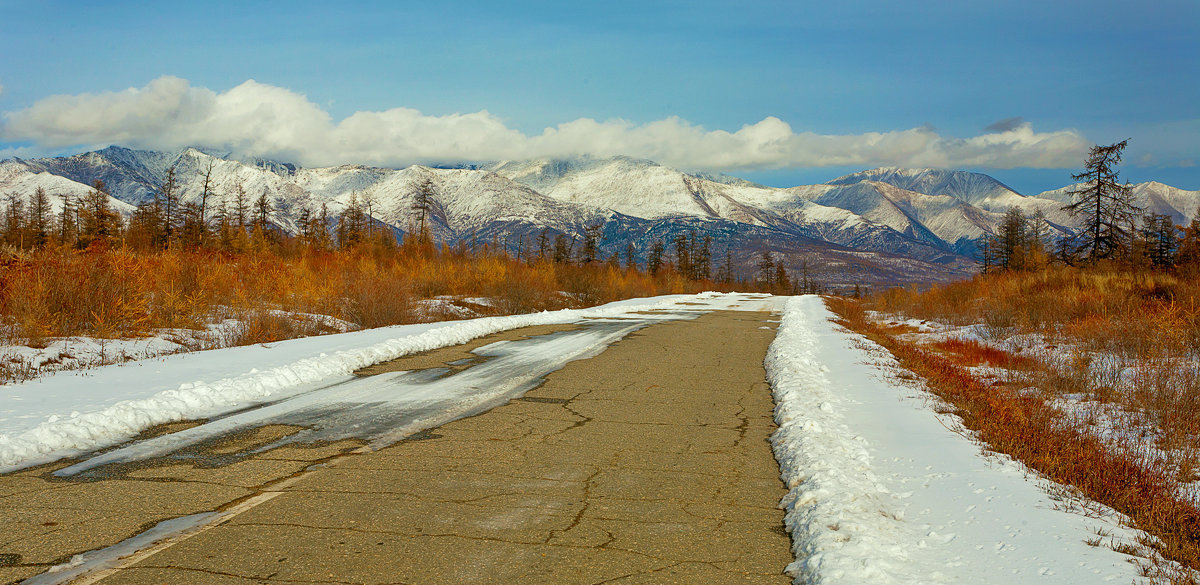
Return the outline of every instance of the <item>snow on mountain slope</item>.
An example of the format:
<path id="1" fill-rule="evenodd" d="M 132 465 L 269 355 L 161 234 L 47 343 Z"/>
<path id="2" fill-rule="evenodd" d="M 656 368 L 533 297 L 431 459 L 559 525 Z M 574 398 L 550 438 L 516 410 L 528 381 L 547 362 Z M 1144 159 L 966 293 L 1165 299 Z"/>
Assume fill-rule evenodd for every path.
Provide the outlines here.
<path id="1" fill-rule="evenodd" d="M 809 237 L 857 249 L 898 253 L 925 260 L 944 261 L 946 256 L 953 253 L 944 242 L 917 224 L 909 231 L 864 215 L 857 210 L 818 200 L 822 194 L 837 188 L 827 185 L 814 185 L 785 189 L 778 189 L 753 186 L 730 186 L 724 188 L 724 195 L 761 211 L 768 217 L 785 222 L 776 224 Z"/>
<path id="2" fill-rule="evenodd" d="M 276 211 L 271 220 L 293 232 L 301 208 L 316 212 L 324 204 L 331 215 L 341 211 L 353 196 L 369 205 L 376 218 L 403 231 L 412 228 L 412 197 L 418 176 L 430 175 L 435 181 L 434 222 L 442 222 L 438 237 L 458 237 L 496 222 L 522 222 L 563 231 L 578 230 L 584 223 L 603 220 L 605 209 L 635 218 L 654 220 L 683 217 L 720 218 L 751 226 L 773 227 L 834 243 L 882 251 L 912 248 L 913 242 L 897 242 L 907 237 L 850 211 L 809 201 L 785 190 L 765 187 L 727 177 L 714 180 L 686 174 L 651 162 L 622 157 L 607 159 L 544 160 L 499 163 L 492 170 L 408 168 L 400 171 L 354 165 L 315 169 L 297 169 L 292 165 L 255 161 L 253 165 L 194 148 L 168 154 L 111 147 L 100 151 L 62 158 L 33 161 L 36 166 L 89 181 L 104 178 L 115 195 L 135 203 L 150 201 L 171 167 L 175 168 L 182 201 L 198 201 L 211 164 L 208 206 L 231 205 L 239 188 L 250 203 L 265 193 Z M 918 244 L 940 245 L 934 237 Z"/>
<path id="3" fill-rule="evenodd" d="M 304 199 L 305 191 L 295 187 L 291 180 L 269 169 L 279 165 L 254 166 L 225 158 L 219 154 L 189 147 L 175 152 L 156 152 L 112 146 L 102 150 L 65 157 L 24 161 L 30 168 L 45 171 L 89 185 L 98 179 L 104 181 L 114 197 L 135 206 L 151 202 L 166 180 L 168 169 L 174 168 L 181 200 L 185 202 L 196 201 L 203 190 L 203 181 L 209 162 L 213 164 L 208 205 L 214 206 L 223 201 L 232 202 L 239 183 L 251 202 L 265 191 L 275 207 L 283 212 L 272 217 L 284 225 L 292 225 L 287 212 L 297 205 L 296 198 Z"/>
<path id="4" fill-rule="evenodd" d="M 155 192 L 164 179 L 166 169 L 179 154 L 136 150 L 114 146 L 98 151 L 78 154 L 67 157 L 49 158 L 24 161 L 32 169 L 48 172 L 88 185 L 99 179 L 105 182 L 113 196 L 130 204 L 139 205 L 151 201 Z"/>
<path id="5" fill-rule="evenodd" d="M 1078 186 L 1078 184 L 1074 184 L 1056 189 L 1044 191 L 1038 194 L 1036 197 L 1042 199 L 1054 201 L 1061 206 L 1071 202 L 1071 197 L 1068 192 Z"/>
<path id="6" fill-rule="evenodd" d="M 401 170 L 352 165 L 327 168 L 299 169 L 292 165 L 257 160 L 251 164 L 198 148 L 187 148 L 175 153 L 160 153 L 112 147 L 100 151 L 63 158 L 33 161 L 35 167 L 76 176 L 88 181 L 104 178 L 114 193 L 122 194 L 138 203 L 150 201 L 166 177 L 168 168 L 174 168 L 182 202 L 199 202 L 210 167 L 208 208 L 215 211 L 218 206 L 233 206 L 241 190 L 248 206 L 265 193 L 273 211 L 269 218 L 285 230 L 296 232 L 302 208 L 317 214 L 324 204 L 330 217 L 335 217 L 355 197 L 376 219 L 406 232 L 413 224 L 412 196 L 420 179 L 429 175 L 436 183 L 431 222 L 438 237 L 457 238 L 496 222 L 528 222 L 558 230 L 578 229 L 586 222 L 605 216 L 595 209 L 552 199 L 491 172 L 459 169 L 432 169 L 416 166 Z"/>
<path id="7" fill-rule="evenodd" d="M 922 270 L 963 276 L 971 263 L 939 238 L 922 232 L 918 221 L 894 227 L 862 216 L 854 211 L 814 202 L 788 190 L 765 187 L 727 176 L 690 175 L 652 162 L 627 158 L 551 160 L 500 163 L 486 168 L 432 168 L 416 166 L 400 170 L 353 165 L 308 169 L 273 161 L 239 160 L 211 150 L 191 148 L 165 153 L 110 147 L 93 153 L 27 162 L 31 166 L 81 183 L 103 178 L 117 198 L 136 204 L 151 201 L 173 167 L 182 201 L 198 203 L 208 174 L 209 218 L 220 208 L 230 209 L 241 192 L 242 205 L 250 206 L 264 194 L 271 206 L 270 221 L 294 234 L 304 209 L 334 219 L 354 199 L 377 220 L 403 232 L 415 225 L 414 192 L 421 179 L 430 178 L 435 187 L 428 225 L 437 239 L 449 242 L 480 239 L 518 242 L 546 229 L 579 238 L 585 225 L 603 223 L 602 251 L 606 258 L 632 244 L 643 261 L 652 243 L 692 234 L 713 239 L 715 256 L 722 259 L 728 250 L 741 265 L 753 267 L 752 256 L 765 248 L 798 262 L 878 266 L 878 274 L 918 276 Z M 851 249 L 869 252 L 874 255 L 836 260 Z M 858 271 L 855 282 L 868 282 L 871 272 Z"/>
<path id="8" fill-rule="evenodd" d="M 82 197 L 90 193 L 93 187 L 66 178 L 32 168 L 23 161 L 8 159 L 0 162 L 0 194 L 14 194 L 28 202 L 40 186 L 48 195 L 52 213 L 62 213 L 64 197 Z M 132 214 L 136 207 L 109 196 L 108 201 L 111 208 L 124 216 Z M 7 199 L 0 202 L 7 206 Z"/>
<path id="9" fill-rule="evenodd" d="M 869 181 L 887 184 L 903 190 L 934 197 L 950 197 L 964 203 L 961 220 L 952 219 L 949 215 L 940 217 L 937 228 L 928 224 L 924 226 L 951 243 L 963 237 L 974 239 L 970 234 L 976 231 L 972 224 L 985 231 L 994 230 L 1001 215 L 1015 206 L 1030 217 L 1039 211 L 1054 227 L 1071 228 L 1076 225 L 1070 215 L 1063 210 L 1060 202 L 1051 198 L 1023 196 L 991 177 L 977 173 L 936 169 L 904 169 L 889 167 L 870 170 L 844 176 L 829 182 L 828 185 L 847 186 Z M 931 202 L 927 205 L 939 206 Z"/>
<path id="10" fill-rule="evenodd" d="M 867 180 L 885 183 L 910 191 L 932 195 L 947 195 L 983 209 L 1003 213 L 1023 197 L 994 178 L 983 174 L 939 169 L 908 169 L 892 167 L 884 167 L 851 174 L 829 181 L 829 185 L 848 185 Z"/>
<path id="11" fill-rule="evenodd" d="M 770 227 L 809 238 L 865 250 L 900 253 L 924 260 L 941 259 L 950 252 L 937 238 L 921 241 L 863 217 L 853 211 L 812 202 L 787 190 L 760 186 L 744 181 L 723 180 L 719 182 L 688 174 L 648 161 L 618 157 L 609 159 L 543 160 L 500 163 L 491 168 L 498 173 L 536 189 L 554 198 L 613 210 L 625 215 L 651 220 L 686 217 L 725 219 L 751 226 Z"/>
<path id="12" fill-rule="evenodd" d="M 689 175 L 652 162 L 624 157 L 606 159 L 583 158 L 569 161 L 543 159 L 525 162 L 505 162 L 494 166 L 492 170 L 512 180 L 526 185 L 552 198 L 611 210 L 634 217 L 652 219 L 685 216 L 725 218 L 753 225 L 770 225 L 778 219 L 738 200 L 732 193 L 748 191 L 776 191 L 771 189 L 738 184 L 731 185 Z"/>
<path id="13" fill-rule="evenodd" d="M 89 184 L 96 179 L 104 180 L 115 197 L 135 205 L 151 202 L 166 180 L 168 169 L 174 168 L 180 199 L 184 202 L 199 202 L 210 166 L 209 198 L 205 203 L 211 218 L 218 206 L 234 206 L 240 189 L 249 208 L 264 192 L 273 210 L 269 219 L 289 232 L 297 229 L 296 221 L 303 206 L 317 212 L 324 201 L 333 215 L 342 209 L 335 198 L 342 193 L 368 187 L 387 174 L 395 171 L 357 166 L 297 170 L 293 165 L 263 161 L 246 162 L 230 159 L 219 153 L 190 147 L 171 153 L 137 150 L 113 146 L 99 151 L 65 157 L 25 161 L 29 166 Z"/>
<path id="14" fill-rule="evenodd" d="M 1131 185 L 1134 198 L 1134 204 L 1148 212 L 1171 217 L 1176 224 L 1183 225 L 1197 217 L 1197 212 L 1200 207 L 1200 190 L 1190 191 L 1152 181 Z M 1061 188 L 1042 192 L 1036 197 L 1039 199 L 1053 201 L 1061 207 L 1072 202 L 1071 191 L 1082 186 L 1082 184 L 1073 184 Z M 1070 219 L 1073 225 L 1079 225 L 1081 218 Z"/>
<path id="15" fill-rule="evenodd" d="M 992 222 L 984 213 L 950 196 L 931 196 L 909 191 L 881 182 L 867 180 L 856 183 L 843 185 L 828 185 L 797 187 L 789 190 L 799 196 L 819 204 L 845 209 L 910 236 L 937 245 L 954 245 L 964 238 L 973 239 L 983 236 Z"/>
<path id="16" fill-rule="evenodd" d="M 431 227 L 439 224 L 442 229 L 433 228 L 436 236 L 465 237 L 493 223 L 525 223 L 536 229 L 547 228 L 562 231 L 577 229 L 589 222 L 602 221 L 605 216 L 599 209 L 552 199 L 490 171 L 450 169 L 436 169 L 420 166 L 414 166 L 398 171 L 388 171 L 383 178 L 358 192 L 344 192 L 333 199 L 340 205 L 346 205 L 353 193 L 362 201 L 370 200 L 375 218 L 405 231 L 412 229 L 418 212 L 413 209 L 418 184 L 427 179 L 431 181 L 433 190 L 429 220 Z"/>
<path id="17" fill-rule="evenodd" d="M 1153 213 L 1170 216 L 1178 224 L 1186 224 L 1197 217 L 1197 212 L 1200 205 L 1200 190 L 1190 191 L 1151 181 L 1134 185 L 1133 191 L 1137 204 Z"/>
<path id="18" fill-rule="evenodd" d="M 1002 214 L 986 211 L 947 195 L 929 195 L 907 190 L 884 183 L 877 183 L 872 185 L 899 211 L 931 231 L 944 241 L 956 247 L 964 240 L 973 240 L 984 236 L 1000 218 Z"/>
<path id="19" fill-rule="evenodd" d="M 295 185 L 315 196 L 330 199 L 356 191 L 367 191 L 394 174 L 394 170 L 360 165 L 343 165 L 338 167 L 303 169 L 296 170 L 290 178 Z"/>
<path id="20" fill-rule="evenodd" d="M 207 204 L 215 208 L 222 205 L 232 206 L 236 203 L 239 187 L 245 194 L 246 200 L 250 206 L 265 193 L 273 211 L 268 217 L 271 221 L 289 231 L 296 232 L 301 208 L 306 207 L 311 211 L 319 211 L 323 198 L 318 197 L 296 184 L 292 177 L 259 167 L 250 166 L 239 161 L 225 159 L 191 148 L 183 151 L 174 162 L 182 202 L 198 202 L 204 189 L 204 180 L 211 163 L 212 167 L 209 189 L 211 199 Z M 335 213 L 341 209 L 331 205 L 330 213 Z"/>

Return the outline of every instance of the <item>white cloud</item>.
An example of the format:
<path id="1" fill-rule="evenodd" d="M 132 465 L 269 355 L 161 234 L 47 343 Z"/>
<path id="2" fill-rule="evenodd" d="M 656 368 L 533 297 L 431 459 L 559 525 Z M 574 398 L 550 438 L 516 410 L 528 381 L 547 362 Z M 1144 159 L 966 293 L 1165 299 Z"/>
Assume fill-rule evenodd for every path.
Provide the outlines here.
<path id="1" fill-rule="evenodd" d="M 5 89 L 3 84 L 0 84 L 0 96 L 2 96 L 4 92 L 4 88 Z"/>
<path id="2" fill-rule="evenodd" d="M 156 79 L 144 87 L 108 93 L 49 96 L 24 109 L 5 113 L 0 138 L 11 141 L 27 141 L 46 148 L 112 143 L 141 148 L 165 149 L 191 145 L 212 146 L 250 155 L 293 161 L 311 167 L 353 162 L 389 166 L 403 166 L 414 163 L 518 159 L 580 155 L 642 157 L 685 169 L 725 170 L 827 166 L 1018 167 L 1060 168 L 1077 166 L 1090 145 L 1076 130 L 1036 133 L 1030 123 L 1015 118 L 991 125 L 985 134 L 967 138 L 945 137 L 929 127 L 852 135 L 826 135 L 796 131 L 777 117 L 768 117 L 732 132 L 707 129 L 676 117 L 643 124 L 617 120 L 598 121 L 584 118 L 560 124 L 531 136 L 510 128 L 488 111 L 434 117 L 409 108 L 358 112 L 338 122 L 301 93 L 251 80 L 222 93 L 190 85 L 187 80 L 169 76 Z"/>

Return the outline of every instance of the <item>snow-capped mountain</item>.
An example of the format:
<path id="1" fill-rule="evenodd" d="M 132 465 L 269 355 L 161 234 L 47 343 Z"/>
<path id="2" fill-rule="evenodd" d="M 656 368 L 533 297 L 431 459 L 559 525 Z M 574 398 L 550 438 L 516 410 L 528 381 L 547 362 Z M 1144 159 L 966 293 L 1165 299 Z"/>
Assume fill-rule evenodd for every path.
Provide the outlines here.
<path id="1" fill-rule="evenodd" d="M 496 172 L 559 200 L 606 208 L 631 217 L 653 220 L 687 217 L 698 217 L 772 229 L 857 249 L 898 253 L 923 260 L 944 262 L 950 250 L 907 236 L 889 226 L 865 218 L 852 210 L 811 202 L 788 191 L 724 177 L 719 180 L 685 173 L 650 161 L 617 157 L 608 159 L 540 160 L 500 163 L 490 168 Z"/>
<path id="2" fill-rule="evenodd" d="M 434 194 L 427 219 L 435 236 L 449 240 L 468 238 L 490 239 L 507 231 L 519 235 L 543 229 L 576 234 L 585 224 L 605 222 L 611 214 L 597 208 L 554 200 L 492 172 L 479 170 L 442 169 L 415 166 L 400 170 L 373 169 L 384 174 L 371 184 L 359 184 L 352 190 L 343 189 L 337 194 L 327 190 L 323 195 L 331 196 L 336 208 L 344 207 L 352 196 L 371 208 L 369 212 L 375 218 L 402 231 L 411 231 L 414 220 L 414 206 L 418 185 L 427 180 L 431 183 Z M 325 169 L 298 171 L 297 176 L 302 177 Z"/>
<path id="3" fill-rule="evenodd" d="M 91 184 L 84 184 L 48 172 L 36 170 L 16 159 L 0 161 L 0 194 L 5 195 L 0 204 L 8 205 L 7 196 L 14 195 L 28 203 L 38 188 L 42 188 L 49 197 L 50 209 L 55 213 L 61 213 L 66 197 L 80 197 L 92 191 Z M 108 203 L 112 209 L 125 216 L 132 214 L 136 206 L 109 196 Z"/>
<path id="4" fill-rule="evenodd" d="M 737 195 L 739 191 L 770 191 L 756 186 L 731 185 L 685 174 L 653 162 L 624 157 L 605 159 L 584 158 L 572 161 L 543 159 L 524 162 L 505 162 L 494 166 L 491 170 L 557 200 L 609 209 L 629 216 L 647 219 L 659 219 L 684 215 L 728 219 L 752 225 L 767 226 L 777 223 L 780 218 L 764 213 L 761 209 L 744 204 Z"/>
<path id="5" fill-rule="evenodd" d="M 233 158 L 223 153 L 193 147 L 165 153 L 113 147 L 73 156 L 32 160 L 11 159 L 0 163 L 0 192 L 29 192 L 41 185 L 51 194 L 84 194 L 95 179 L 104 180 L 124 213 L 152 199 L 173 168 L 183 201 L 199 200 L 207 177 L 210 206 L 231 206 L 238 198 L 250 203 L 265 196 L 272 206 L 271 221 L 285 231 L 295 232 L 303 210 L 335 217 L 354 201 L 377 221 L 403 234 L 415 226 L 414 203 L 418 186 L 427 180 L 434 188 L 427 223 L 436 238 L 447 242 L 480 240 L 501 242 L 512 252 L 529 249 L 542 232 L 578 238 L 586 225 L 603 225 L 602 253 L 607 256 L 632 245 L 642 257 L 655 241 L 671 242 L 680 234 L 711 237 L 718 262 L 727 254 L 748 270 L 759 251 L 771 250 L 792 266 L 820 267 L 827 281 L 854 283 L 937 280 L 966 276 L 974 269 L 973 253 L 981 237 L 995 229 L 1004 212 L 1014 205 L 1031 214 L 1038 209 L 1065 234 L 1075 221 L 1062 210 L 1064 189 L 1027 198 L 985 174 L 931 169 L 875 169 L 840 177 L 828 183 L 783 189 L 767 187 L 726 175 L 690 174 L 649 161 L 624 157 L 518 161 L 454 168 L 413 167 L 396 169 L 351 165 L 310 169 L 283 162 Z M 1134 189 L 1151 210 L 1184 220 L 1194 216 L 1200 193 L 1148 182 Z"/>
<path id="6" fill-rule="evenodd" d="M 830 181 L 828 185 L 849 185 L 867 181 L 883 183 L 916 193 L 932 196 L 948 196 L 983 211 L 1002 215 L 1014 206 L 1030 216 L 1039 210 L 1051 224 L 1062 227 L 1072 226 L 1074 222 L 1069 214 L 1063 210 L 1061 201 L 1040 196 L 1032 197 L 1022 195 L 992 177 L 979 173 L 938 169 L 903 169 L 891 167 L 885 167 L 847 175 Z"/>
<path id="7" fill-rule="evenodd" d="M 892 167 L 882 167 L 839 177 L 826 183 L 830 185 L 849 185 L 867 181 L 875 181 L 895 186 L 908 191 L 930 195 L 946 195 L 985 210 L 1002 213 L 1020 202 L 1023 196 L 992 177 L 978 173 L 938 169 L 908 169 Z"/>
<path id="8" fill-rule="evenodd" d="M 846 209 L 874 222 L 888 226 L 908 236 L 935 246 L 948 248 L 967 254 L 974 248 L 974 242 L 988 233 L 999 221 L 1001 214 L 982 210 L 950 195 L 927 195 L 874 180 L 864 180 L 856 183 L 814 185 L 793 188 L 789 191 L 804 199 L 820 204 Z"/>
<path id="9" fill-rule="evenodd" d="M 604 222 L 611 214 L 597 208 L 557 201 L 491 172 L 475 170 L 438 169 L 416 166 L 400 170 L 351 165 L 310 169 L 268 161 L 240 161 L 218 153 L 191 147 L 172 153 L 133 150 L 114 146 L 99 151 L 66 157 L 27 161 L 9 160 L 4 165 L 64 182 L 60 190 L 87 192 L 86 182 L 103 179 L 115 196 L 131 203 L 119 203 L 126 211 L 150 201 L 166 179 L 168 170 L 174 168 L 179 195 L 184 202 L 200 200 L 207 177 L 210 196 L 206 206 L 231 206 L 242 196 L 249 205 L 264 194 L 272 207 L 271 221 L 286 231 L 295 232 L 302 209 L 318 214 L 324 205 L 329 217 L 335 217 L 354 199 L 376 219 L 405 233 L 413 226 L 412 204 L 417 184 L 428 177 L 435 190 L 429 222 L 435 236 L 449 241 L 467 237 L 492 237 L 504 224 L 519 223 L 527 230 L 535 227 L 576 234 L 585 223 Z M 10 189 L 26 190 L 22 183 L 0 180 L 0 193 Z"/>
<path id="10" fill-rule="evenodd" d="M 91 185 L 96 180 L 103 180 L 114 197 L 133 205 L 140 205 L 149 201 L 164 179 L 165 171 L 177 157 L 164 153 L 132 150 L 114 146 L 103 150 L 64 157 L 18 161 L 34 172 L 46 172 L 63 177 L 82 184 Z"/>
<path id="11" fill-rule="evenodd" d="M 1133 185 L 1133 193 L 1136 204 L 1150 212 L 1161 215 L 1169 215 L 1176 224 L 1186 224 L 1196 218 L 1200 202 L 1200 190 L 1190 191 L 1153 181 Z"/>

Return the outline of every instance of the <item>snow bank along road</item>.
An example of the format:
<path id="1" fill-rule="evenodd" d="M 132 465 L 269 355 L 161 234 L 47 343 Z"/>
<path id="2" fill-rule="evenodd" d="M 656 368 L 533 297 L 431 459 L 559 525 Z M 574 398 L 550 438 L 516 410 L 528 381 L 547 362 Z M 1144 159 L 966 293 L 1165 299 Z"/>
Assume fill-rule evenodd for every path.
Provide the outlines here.
<path id="1" fill-rule="evenodd" d="M 896 364 L 882 348 L 832 325 L 831 315 L 818 297 L 798 297 L 787 300 L 781 325 L 766 362 L 777 405 L 776 419 L 781 428 L 772 439 L 789 492 L 784 502 L 797 561 L 788 569 L 800 582 L 857 584 L 866 583 L 1131 583 L 1139 578 L 1133 559 L 1112 549 L 1135 540 L 1138 535 L 1122 527 L 1115 513 L 1071 498 L 1063 488 L 1033 478 L 1023 467 L 1002 456 L 982 456 L 979 447 L 957 431 L 954 417 L 936 415 L 933 397 L 882 374 Z"/>
<path id="2" fill-rule="evenodd" d="M 1129 583 L 1136 568 L 1108 546 L 1135 537 L 1106 514 L 1072 515 L 1015 464 L 988 457 L 931 410 L 920 391 L 897 385 L 883 375 L 887 357 L 830 323 L 820 299 L 708 294 L 632 301 L 595 309 L 394 328 L 189 355 L 0 388 L 0 492 L 0 583 L 152 583 L 353 582 L 406 583 L 789 582 L 836 583 Z M 784 312 L 778 336 L 768 312 Z M 361 367 L 406 355 L 385 369 Z"/>

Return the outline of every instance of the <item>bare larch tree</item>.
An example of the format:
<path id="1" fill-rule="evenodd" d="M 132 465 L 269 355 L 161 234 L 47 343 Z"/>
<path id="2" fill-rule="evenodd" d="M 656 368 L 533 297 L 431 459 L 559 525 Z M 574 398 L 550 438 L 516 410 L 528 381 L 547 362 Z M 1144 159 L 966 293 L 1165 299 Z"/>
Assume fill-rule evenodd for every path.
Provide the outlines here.
<path id="1" fill-rule="evenodd" d="M 1127 145 L 1128 139 L 1111 145 L 1092 147 L 1083 172 L 1071 176 L 1078 183 L 1069 193 L 1073 202 L 1062 208 L 1074 215 L 1081 215 L 1085 218 L 1084 228 L 1077 237 L 1076 252 L 1092 261 L 1114 256 L 1121 250 L 1127 240 L 1126 226 L 1131 226 L 1138 210 L 1132 201 L 1132 190 L 1130 184 L 1119 182 L 1116 166 L 1121 160 L 1122 152 Z"/>

